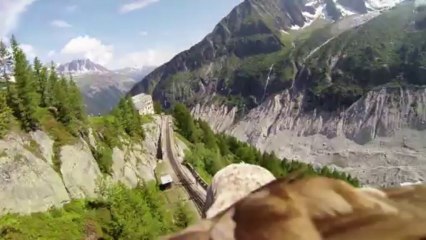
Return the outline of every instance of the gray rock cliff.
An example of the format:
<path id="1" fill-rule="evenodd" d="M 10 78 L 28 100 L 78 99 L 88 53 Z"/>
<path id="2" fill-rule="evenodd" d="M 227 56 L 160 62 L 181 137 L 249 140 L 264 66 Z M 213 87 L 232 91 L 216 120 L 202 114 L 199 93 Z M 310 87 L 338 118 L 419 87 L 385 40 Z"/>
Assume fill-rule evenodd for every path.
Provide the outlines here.
<path id="1" fill-rule="evenodd" d="M 71 200 L 69 196 L 59 174 L 55 172 L 48 161 L 28 150 L 29 142 L 30 139 L 26 136 L 22 136 L 17 134 L 10 134 L 0 141 L 0 214 L 12 212 L 17 212 L 27 214 L 33 212 L 45 211 L 54 206 L 59 206 Z"/>
<path id="2" fill-rule="evenodd" d="M 48 134 L 42 131 L 31 132 L 30 134 L 16 133 L 12 132 L 0 140 L 0 215 L 8 213 L 15 213 L 26 214 L 45 211 L 52 207 L 59 207 L 73 199 L 88 198 L 95 198 L 99 181 L 105 178 L 109 179 L 113 182 L 120 182 L 130 187 L 134 187 L 141 181 L 155 180 L 154 171 L 157 161 L 157 147 L 160 136 L 160 127 L 161 121 L 160 117 L 154 117 L 154 121 L 143 126 L 145 130 L 146 138 L 139 143 L 135 142 L 125 144 L 124 149 L 114 148 L 112 156 L 113 161 L 112 170 L 112 176 L 103 176 L 97 163 L 89 147 L 96 147 L 96 139 L 93 132 L 89 131 L 89 142 L 81 139 L 74 144 L 60 147 L 58 157 L 61 163 L 59 171 L 55 171 L 54 161 L 53 140 Z"/>
<path id="3" fill-rule="evenodd" d="M 383 88 L 372 91 L 344 111 L 328 113 L 315 110 L 306 113 L 299 107 L 305 99 L 303 95 L 292 95 L 288 90 L 271 98 L 252 110 L 240 121 L 226 128 L 226 132 L 265 151 L 273 151 L 281 157 L 309 162 L 318 165 L 330 165 L 344 170 L 356 176 L 365 184 L 380 185 L 395 185 L 399 183 L 424 181 L 426 176 L 426 88 Z M 210 107 L 204 106 L 193 111 L 196 117 L 202 118 L 214 127 L 219 126 L 224 121 L 231 122 L 229 113 L 214 110 L 217 106 Z M 216 128 L 217 131 L 223 131 L 223 128 Z"/>

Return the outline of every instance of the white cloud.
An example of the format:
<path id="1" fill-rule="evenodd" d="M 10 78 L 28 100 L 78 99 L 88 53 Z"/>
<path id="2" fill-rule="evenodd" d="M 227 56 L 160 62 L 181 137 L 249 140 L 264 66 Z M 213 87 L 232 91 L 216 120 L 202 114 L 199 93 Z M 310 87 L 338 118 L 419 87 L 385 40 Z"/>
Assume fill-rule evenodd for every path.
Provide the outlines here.
<path id="1" fill-rule="evenodd" d="M 62 54 L 72 57 L 82 57 L 87 58 L 97 63 L 104 65 L 109 64 L 113 57 L 113 53 L 114 49 L 112 45 L 106 45 L 99 40 L 86 35 L 87 36 L 80 36 L 72 39 L 65 45 L 61 51 Z"/>
<path id="2" fill-rule="evenodd" d="M 167 50 L 149 49 L 142 51 L 134 52 L 126 54 L 118 58 L 116 66 L 118 68 L 131 67 L 154 66 L 158 66 L 170 60 L 178 51 Z"/>
<path id="3" fill-rule="evenodd" d="M 121 13 L 125 13 L 133 11 L 144 8 L 150 5 L 159 1 L 160 0 L 131 0 L 131 2 L 126 4 L 122 5 L 119 11 Z"/>
<path id="4" fill-rule="evenodd" d="M 35 0 L 0 0 L 0 36 L 5 36 L 9 34 L 13 30 L 14 30 L 18 23 L 20 14 L 22 14 L 26 10 L 28 6 L 32 4 Z"/>
<path id="5" fill-rule="evenodd" d="M 148 35 L 148 32 L 146 31 L 140 31 L 139 34 L 140 36 L 144 36 L 143 37 Z"/>
<path id="6" fill-rule="evenodd" d="M 27 59 L 31 62 L 36 56 L 36 54 L 35 50 L 33 46 L 28 44 L 20 44 L 20 48 L 23 50 L 26 55 Z"/>
<path id="7" fill-rule="evenodd" d="M 52 26 L 59 28 L 71 28 L 72 26 L 72 25 L 65 21 L 61 20 L 53 20 L 51 23 Z"/>

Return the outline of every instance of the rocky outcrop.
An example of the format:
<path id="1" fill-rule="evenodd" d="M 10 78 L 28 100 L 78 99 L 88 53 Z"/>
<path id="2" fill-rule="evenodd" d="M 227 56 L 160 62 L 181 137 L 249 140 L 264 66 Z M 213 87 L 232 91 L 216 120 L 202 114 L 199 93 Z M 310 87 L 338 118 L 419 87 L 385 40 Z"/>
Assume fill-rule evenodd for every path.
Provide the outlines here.
<path id="1" fill-rule="evenodd" d="M 240 164 L 232 164 L 228 166 L 216 173 L 212 181 L 212 183 L 208 188 L 205 206 L 206 212 L 206 217 L 210 218 L 215 216 L 241 199 L 245 197 L 255 190 L 275 180 L 275 177 L 267 170 L 259 166 L 242 163 Z"/>
<path id="2" fill-rule="evenodd" d="M 96 197 L 95 191 L 97 187 L 97 182 L 101 174 L 99 167 L 88 146 L 85 142 L 80 142 L 72 146 L 68 145 L 61 148 L 60 155 L 61 166 L 60 171 L 62 175 L 63 181 L 70 195 L 70 197 L 74 199 Z"/>
<path id="3" fill-rule="evenodd" d="M 31 132 L 30 135 L 32 139 L 39 147 L 39 149 L 43 157 L 49 164 L 53 165 L 52 158 L 53 160 L 53 146 L 54 142 L 45 132 L 41 131 L 34 131 L 36 132 Z"/>
<path id="4" fill-rule="evenodd" d="M 243 141 L 247 141 L 261 150 L 266 151 L 273 151 L 281 157 L 289 159 L 294 159 L 312 163 L 316 165 L 330 165 L 344 170 L 356 176 L 365 184 L 380 185 L 394 185 L 404 182 L 414 182 L 426 180 L 426 88 L 382 88 L 370 92 L 343 112 L 323 112 L 315 110 L 310 112 L 304 112 L 301 107 L 304 102 L 304 95 L 292 95 L 288 90 L 271 98 L 258 107 L 250 111 L 243 119 L 227 129 L 227 132 Z M 220 117 L 227 119 L 227 114 L 210 116 L 209 109 L 205 107 L 203 113 L 197 116 L 207 121 L 213 126 L 218 125 L 214 121 L 221 122 Z"/>
<path id="5" fill-rule="evenodd" d="M 112 180 L 117 182 L 121 182 L 127 186 L 134 187 L 138 184 L 139 179 L 137 174 L 135 173 L 137 172 L 133 165 L 128 161 L 126 161 L 126 157 L 124 151 L 117 147 L 113 148 L 113 152 L 112 156 L 114 160 L 112 167 Z"/>
<path id="6" fill-rule="evenodd" d="M 155 180 L 154 175 L 157 159 L 157 147 L 160 136 L 161 117 L 154 117 L 154 122 L 144 125 L 146 139 L 141 142 L 123 142 L 123 149 L 114 148 L 112 155 L 113 162 L 112 169 L 112 176 L 103 176 L 96 160 L 92 154 L 91 148 L 96 148 L 96 140 L 92 131 L 89 131 L 89 137 L 87 142 L 81 138 L 74 144 L 59 147 L 59 153 L 55 156 L 53 149 L 54 141 L 44 131 L 38 131 L 27 134 L 11 133 L 0 140 L 0 215 L 7 213 L 19 213 L 26 214 L 45 211 L 52 207 L 59 207 L 73 199 L 88 198 L 96 197 L 97 188 L 100 181 L 105 177 L 113 182 L 120 182 L 130 187 L 134 187 L 141 181 Z M 60 168 L 57 170 L 57 163 L 54 159 L 60 161 Z"/>
<path id="7" fill-rule="evenodd" d="M 34 212 L 45 211 L 54 206 L 60 206 L 70 200 L 69 196 L 59 174 L 50 166 L 50 162 L 42 158 L 37 154 L 30 151 L 30 138 L 16 134 L 10 134 L 0 141 L 0 215 L 11 212 L 17 212 L 26 214 Z M 49 141 L 39 141 L 39 143 L 47 143 L 40 145 L 40 149 L 49 149 Z M 43 139 L 43 134 L 39 132 L 32 135 Z M 46 152 L 46 155 L 51 155 L 51 152 Z"/>
<path id="8" fill-rule="evenodd" d="M 236 117 L 237 109 L 236 107 L 232 107 L 213 105 L 204 105 L 198 104 L 191 110 L 191 114 L 197 118 L 205 120 L 209 123 L 212 129 L 217 132 L 222 132 L 229 128 L 233 124 Z"/>

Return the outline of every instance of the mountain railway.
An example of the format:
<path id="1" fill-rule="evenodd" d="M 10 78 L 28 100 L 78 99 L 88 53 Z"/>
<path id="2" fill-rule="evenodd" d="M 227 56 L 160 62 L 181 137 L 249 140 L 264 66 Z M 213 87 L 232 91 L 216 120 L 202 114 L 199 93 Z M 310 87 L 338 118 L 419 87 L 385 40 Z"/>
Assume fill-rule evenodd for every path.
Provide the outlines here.
<path id="1" fill-rule="evenodd" d="M 180 162 L 174 150 L 173 131 L 171 127 L 171 122 L 169 117 L 164 117 L 165 121 L 162 122 L 165 123 L 165 145 L 167 157 L 178 179 L 181 184 L 185 189 L 190 197 L 190 199 L 194 202 L 198 212 L 200 216 L 204 216 L 204 207 L 206 196 L 207 189 L 208 185 L 198 174 L 191 166 L 185 165 L 188 169 L 191 174 L 193 179 L 185 172 L 184 167 Z"/>

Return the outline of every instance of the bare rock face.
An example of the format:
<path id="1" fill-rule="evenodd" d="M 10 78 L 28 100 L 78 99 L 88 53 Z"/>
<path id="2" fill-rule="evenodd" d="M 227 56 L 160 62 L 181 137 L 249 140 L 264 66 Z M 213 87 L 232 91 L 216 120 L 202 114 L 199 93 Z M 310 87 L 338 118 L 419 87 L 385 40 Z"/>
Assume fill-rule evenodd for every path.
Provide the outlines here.
<path id="1" fill-rule="evenodd" d="M 103 177 L 97 162 L 93 156 L 90 147 L 96 148 L 97 143 L 93 132 L 90 128 L 88 143 L 81 139 L 73 145 L 66 145 L 61 147 L 59 157 L 61 162 L 60 173 L 56 172 L 53 163 L 53 139 L 43 131 L 38 131 L 27 134 L 21 134 L 11 133 L 0 140 L 0 215 L 8 213 L 19 213 L 26 214 L 45 211 L 52 207 L 59 207 L 73 199 L 90 198 L 96 197 L 98 185 Z M 160 133 L 161 117 L 154 117 L 154 122 L 144 125 L 146 136 L 145 140 L 138 143 L 133 142 L 122 144 L 126 146 L 123 150 L 119 148 L 114 148 L 112 156 L 113 161 L 111 178 L 105 179 L 114 182 L 120 182 L 129 187 L 135 187 L 139 182 L 155 180 L 154 171 L 157 161 L 157 150 Z"/>
<path id="2" fill-rule="evenodd" d="M 60 151 L 61 169 L 60 169 L 64 183 L 70 195 L 70 197 L 74 199 L 95 197 L 96 196 L 95 192 L 97 188 L 98 179 L 101 177 L 101 171 L 89 148 L 85 142 L 79 142 L 78 144 L 63 146 Z"/>
<path id="3" fill-rule="evenodd" d="M 216 132 L 222 132 L 229 128 L 233 124 L 236 117 L 237 109 L 236 107 L 231 108 L 226 106 L 222 106 L 212 105 L 209 106 L 197 104 L 191 111 L 192 115 L 199 119 L 206 120 L 208 119 L 208 122 L 213 130 Z"/>
<path id="4" fill-rule="evenodd" d="M 160 136 L 160 127 L 161 119 L 158 117 L 154 117 L 154 122 L 144 125 L 145 135 L 145 140 L 139 144 L 133 144 L 129 147 L 125 147 L 125 149 L 121 149 L 117 147 L 113 149 L 112 180 L 116 182 L 118 181 L 129 187 L 136 187 L 139 182 L 155 180 L 154 170 L 157 163 L 157 153 L 158 143 Z"/>
<path id="5" fill-rule="evenodd" d="M 48 161 L 49 164 L 53 165 L 52 159 L 53 157 L 53 146 L 54 142 L 45 132 L 41 131 L 37 131 L 35 132 L 31 132 L 30 134 L 33 140 L 38 144 L 42 155 L 43 155 L 44 159 Z"/>
<path id="6" fill-rule="evenodd" d="M 29 140 L 17 134 L 10 134 L 0 141 L 0 215 L 8 213 L 15 213 L 28 214 L 34 212 L 46 211 L 53 206 L 58 207 L 71 200 L 70 199 L 66 190 L 58 173 L 51 168 L 49 161 L 38 157 L 39 153 L 35 153 L 29 150 Z M 46 140 L 41 142 L 49 142 L 44 137 L 42 133 L 35 133 L 34 137 Z M 46 150 L 49 144 L 41 145 L 41 152 L 44 146 Z"/>
<path id="7" fill-rule="evenodd" d="M 113 157 L 112 174 L 112 180 L 120 182 L 130 187 L 135 187 L 138 183 L 139 179 L 137 173 L 136 175 L 136 170 L 132 164 L 126 160 L 125 152 L 117 147 L 116 146 L 113 150 L 112 159 Z"/>
<path id="8" fill-rule="evenodd" d="M 262 151 L 274 152 L 282 158 L 292 159 L 312 163 L 316 165 L 325 165 L 334 166 L 359 178 L 364 184 L 385 186 L 396 185 L 405 182 L 422 182 L 426 180 L 426 88 L 382 88 L 370 92 L 347 109 L 340 112 L 303 111 L 302 106 L 305 100 L 303 94 L 294 95 L 287 91 L 272 97 L 256 108 L 252 109 L 242 120 L 227 128 L 226 132 L 255 146 Z M 208 122 L 214 127 L 221 123 L 221 119 L 228 120 L 229 116 L 212 110 L 218 108 L 205 106 L 201 110 L 193 111 L 196 116 Z"/>
<path id="9" fill-rule="evenodd" d="M 206 217 L 210 218 L 221 212 L 260 187 L 276 179 L 269 171 L 256 165 L 242 163 L 240 164 L 233 164 L 226 167 L 215 174 L 211 186 L 209 186 L 207 193 L 205 209 L 207 210 Z"/>

